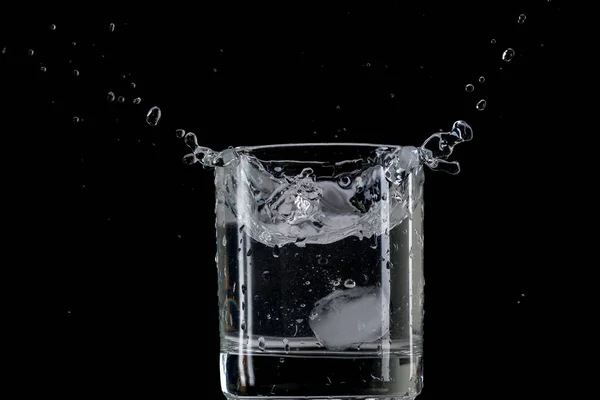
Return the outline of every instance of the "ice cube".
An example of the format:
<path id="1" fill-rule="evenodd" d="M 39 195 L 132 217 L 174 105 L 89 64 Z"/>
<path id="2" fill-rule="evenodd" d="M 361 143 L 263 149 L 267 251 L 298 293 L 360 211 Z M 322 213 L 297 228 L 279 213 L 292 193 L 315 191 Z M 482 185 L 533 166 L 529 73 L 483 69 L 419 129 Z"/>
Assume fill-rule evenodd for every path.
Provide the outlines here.
<path id="1" fill-rule="evenodd" d="M 357 286 L 351 289 L 335 290 L 317 302 L 310 315 L 315 317 L 309 320 L 309 324 L 318 340 L 329 350 L 343 350 L 357 344 L 373 342 L 379 339 L 389 331 L 389 324 L 383 323 L 389 313 L 389 294 L 385 293 L 381 287 L 374 286 L 364 287 Z"/>

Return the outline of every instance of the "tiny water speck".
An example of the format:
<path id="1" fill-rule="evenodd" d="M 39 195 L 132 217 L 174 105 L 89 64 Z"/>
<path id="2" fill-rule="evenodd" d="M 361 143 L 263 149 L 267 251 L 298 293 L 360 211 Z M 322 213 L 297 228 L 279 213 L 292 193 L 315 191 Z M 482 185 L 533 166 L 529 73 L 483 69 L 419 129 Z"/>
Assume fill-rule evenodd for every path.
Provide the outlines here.
<path id="1" fill-rule="evenodd" d="M 523 293 L 520 295 L 523 297 L 525 297 L 525 294 Z"/>
<path id="2" fill-rule="evenodd" d="M 1 51 L 2 54 L 5 54 L 7 50 L 6 46 L 5 48 L 4 46 Z"/>
<path id="3" fill-rule="evenodd" d="M 486 108 L 487 104 L 486 100 L 482 99 L 477 103 L 476 108 L 477 110 L 482 111 Z"/>
<path id="4" fill-rule="evenodd" d="M 74 71 L 73 69 L 73 74 L 75 77 L 79 76 L 79 72 L 76 68 Z"/>
<path id="5" fill-rule="evenodd" d="M 107 100 L 110 102 L 114 101 L 115 100 L 115 96 L 114 92 L 110 91 L 112 92 L 108 92 L 107 96 Z"/>
<path id="6" fill-rule="evenodd" d="M 78 123 L 80 121 L 79 117 L 75 116 L 74 118 L 73 116 L 73 120 L 72 118 L 73 123 Z"/>
<path id="7" fill-rule="evenodd" d="M 394 92 L 393 94 L 392 92 L 390 95 L 390 99 L 391 97 L 393 99 L 395 96 Z"/>
<path id="8" fill-rule="evenodd" d="M 157 106 L 153 106 L 148 112 L 146 117 L 146 121 L 149 125 L 154 126 L 156 126 L 160 121 L 162 115 L 161 110 Z"/>
<path id="9" fill-rule="evenodd" d="M 340 110 L 340 106 L 338 104 L 336 107 L 336 110 Z"/>
<path id="10" fill-rule="evenodd" d="M 123 103 L 125 101 L 125 97 L 123 96 L 119 96 L 117 100 L 118 100 L 119 103 Z"/>
<path id="11" fill-rule="evenodd" d="M 511 61 L 515 54 L 515 52 L 512 48 L 508 48 L 503 52 L 502 57 L 502 61 L 503 59 L 506 63 L 507 62 Z"/>
<path id="12" fill-rule="evenodd" d="M 473 92 L 474 90 L 474 85 L 470 84 L 467 84 L 465 88 L 466 91 L 469 92 Z"/>
<path id="13" fill-rule="evenodd" d="M 344 283 L 344 286 L 347 288 L 354 288 L 356 286 L 356 282 L 354 280 L 350 279 L 346 279 Z"/>
<path id="14" fill-rule="evenodd" d="M 526 15 L 524 14 L 520 14 L 518 18 L 518 22 L 519 24 L 523 24 L 524 23 L 526 19 Z"/>
<path id="15" fill-rule="evenodd" d="M 28 51 L 28 55 L 31 56 L 35 55 L 34 54 L 34 50 L 33 49 L 29 49 Z"/>
<path id="16" fill-rule="evenodd" d="M 484 76 L 480 76 L 479 79 L 479 83 L 483 83 L 485 82 L 485 78 Z"/>
<path id="17" fill-rule="evenodd" d="M 136 88 L 136 86 L 135 82 L 131 82 L 130 85 L 131 88 L 134 89 Z"/>
<path id="18" fill-rule="evenodd" d="M 137 104 L 136 105 L 141 103 L 141 99 L 140 97 L 136 97 L 133 101 L 133 104 Z"/>
<path id="19" fill-rule="evenodd" d="M 213 72 L 216 73 L 217 71 L 217 69 L 215 68 L 213 68 Z"/>
<path id="20" fill-rule="evenodd" d="M 184 137 L 186 133 L 184 129 L 177 129 L 175 132 L 177 138 L 181 138 L 180 139 Z"/>
<path id="21" fill-rule="evenodd" d="M 73 41 L 71 44 L 72 46 L 76 46 L 76 42 Z"/>
<path id="22" fill-rule="evenodd" d="M 52 31 L 56 30 L 56 26 L 55 24 L 51 24 L 50 26 L 50 30 L 52 30 Z"/>
<path id="23" fill-rule="evenodd" d="M 110 32 L 114 32 L 115 28 L 115 24 L 114 23 L 110 23 L 109 26 L 109 30 Z"/>

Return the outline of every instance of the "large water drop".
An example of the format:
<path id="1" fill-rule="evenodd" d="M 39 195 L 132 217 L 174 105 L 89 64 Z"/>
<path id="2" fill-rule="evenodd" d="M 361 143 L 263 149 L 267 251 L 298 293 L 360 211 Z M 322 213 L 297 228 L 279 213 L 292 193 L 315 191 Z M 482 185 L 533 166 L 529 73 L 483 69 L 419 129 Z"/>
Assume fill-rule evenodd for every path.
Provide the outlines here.
<path id="1" fill-rule="evenodd" d="M 515 52 L 512 48 L 508 48 L 503 52 L 502 57 L 502 61 L 503 59 L 506 63 L 507 62 L 511 61 L 515 54 Z"/>
<path id="2" fill-rule="evenodd" d="M 161 110 L 157 106 L 153 106 L 148 112 L 146 117 L 146 121 L 149 125 L 154 126 L 156 126 L 160 121 L 162 115 Z"/>

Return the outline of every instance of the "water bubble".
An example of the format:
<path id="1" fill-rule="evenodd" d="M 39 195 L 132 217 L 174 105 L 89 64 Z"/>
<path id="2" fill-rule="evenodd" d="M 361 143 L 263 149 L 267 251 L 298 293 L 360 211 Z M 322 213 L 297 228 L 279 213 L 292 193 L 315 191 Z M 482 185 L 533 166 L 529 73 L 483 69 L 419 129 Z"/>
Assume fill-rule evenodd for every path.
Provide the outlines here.
<path id="1" fill-rule="evenodd" d="M 351 185 L 352 181 L 350 177 L 346 175 L 341 177 L 338 180 L 338 185 L 343 188 L 347 188 Z"/>
<path id="2" fill-rule="evenodd" d="M 264 351 L 266 347 L 266 343 L 265 338 L 261 336 L 258 340 L 258 343 L 260 350 Z"/>
<path id="3" fill-rule="evenodd" d="M 125 101 L 125 97 L 123 96 L 119 96 L 117 100 L 119 103 L 123 103 Z"/>
<path id="4" fill-rule="evenodd" d="M 252 255 L 253 251 L 253 249 L 251 248 L 246 252 L 246 256 L 250 257 Z"/>
<path id="5" fill-rule="evenodd" d="M 198 147 L 197 137 L 196 136 L 193 132 L 188 132 L 184 137 L 184 141 L 186 145 L 192 149 L 194 149 L 197 147 Z"/>
<path id="6" fill-rule="evenodd" d="M 496 39 L 491 39 L 490 43 L 493 44 L 497 43 L 496 42 Z"/>
<path id="7" fill-rule="evenodd" d="M 136 86 L 135 82 L 131 82 L 130 85 L 131 88 L 134 89 L 136 88 Z"/>
<path id="8" fill-rule="evenodd" d="M 46 70 L 47 70 L 45 66 L 41 66 L 40 69 L 41 72 L 46 72 Z"/>
<path id="9" fill-rule="evenodd" d="M 141 99 L 140 97 L 136 97 L 133 101 L 133 104 L 137 104 L 136 105 L 141 103 Z"/>
<path id="10" fill-rule="evenodd" d="M 485 82 L 485 78 L 484 76 L 480 76 L 479 79 L 479 83 L 483 83 Z"/>
<path id="11" fill-rule="evenodd" d="M 487 103 L 486 100 L 482 99 L 476 105 L 476 109 L 480 111 L 483 111 L 486 107 Z"/>
<path id="12" fill-rule="evenodd" d="M 278 246 L 276 244 L 273 249 L 273 257 L 278 258 L 280 254 L 280 250 Z"/>
<path id="13" fill-rule="evenodd" d="M 473 92 L 474 90 L 474 85 L 470 84 L 467 84 L 465 88 L 466 91 L 469 92 Z"/>
<path id="14" fill-rule="evenodd" d="M 73 69 L 73 74 L 75 77 L 79 76 L 79 72 L 76 68 L 74 71 Z"/>
<path id="15" fill-rule="evenodd" d="M 186 133 L 184 129 L 177 129 L 175 132 L 177 138 L 181 138 L 180 139 L 184 137 Z"/>
<path id="16" fill-rule="evenodd" d="M 505 62 L 509 62 L 514 57 L 515 53 L 515 52 L 512 48 L 508 48 L 503 52 L 502 57 L 502 58 Z"/>
<path id="17" fill-rule="evenodd" d="M 351 289 L 349 288 L 354 288 L 356 286 L 356 282 L 354 280 L 350 279 L 346 279 L 344 283 L 344 285 L 345 287 Z"/>
<path id="18" fill-rule="evenodd" d="M 109 30 L 110 32 L 114 32 L 115 28 L 115 24 L 114 23 L 110 23 L 109 26 Z"/>
<path id="19" fill-rule="evenodd" d="M 50 30 L 52 31 L 56 30 L 56 26 L 55 24 L 51 24 L 50 26 Z"/>
<path id="20" fill-rule="evenodd" d="M 155 126 L 159 123 L 161 118 L 161 113 L 162 115 L 160 108 L 153 106 L 148 112 L 146 117 L 146 121 L 149 125 L 154 126 Z"/>
<path id="21" fill-rule="evenodd" d="M 35 55 L 34 54 L 34 50 L 33 49 L 29 49 L 28 51 L 28 55 L 31 56 Z"/>
<path id="22" fill-rule="evenodd" d="M 267 270 L 262 273 L 261 277 L 265 282 L 269 282 L 271 277 L 270 273 L 271 272 Z"/>
<path id="23" fill-rule="evenodd" d="M 182 161 L 184 164 L 189 165 L 195 164 L 198 160 L 195 155 L 196 154 L 190 153 L 183 156 Z"/>
<path id="24" fill-rule="evenodd" d="M 75 123 L 78 123 L 80 121 L 79 117 L 75 116 L 74 116 L 72 120 L 74 124 Z"/>
<path id="25" fill-rule="evenodd" d="M 526 19 L 526 15 L 524 14 L 520 14 L 518 18 L 518 22 L 519 24 L 523 24 L 524 23 Z"/>

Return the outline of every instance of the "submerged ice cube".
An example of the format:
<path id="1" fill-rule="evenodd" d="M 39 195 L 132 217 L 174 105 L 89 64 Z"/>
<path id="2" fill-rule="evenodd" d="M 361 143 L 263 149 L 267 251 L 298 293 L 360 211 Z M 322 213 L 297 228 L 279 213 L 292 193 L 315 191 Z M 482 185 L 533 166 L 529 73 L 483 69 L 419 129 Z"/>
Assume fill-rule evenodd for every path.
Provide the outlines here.
<path id="1" fill-rule="evenodd" d="M 340 290 L 335 290 L 317 302 L 311 313 L 309 324 L 318 340 L 329 350 L 344 350 L 356 344 L 373 342 L 379 339 L 389 331 L 389 324 L 385 323 L 389 308 L 389 295 L 384 292 L 381 287 L 374 286 L 364 287 L 357 286 L 350 289 Z"/>

